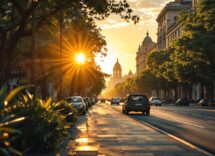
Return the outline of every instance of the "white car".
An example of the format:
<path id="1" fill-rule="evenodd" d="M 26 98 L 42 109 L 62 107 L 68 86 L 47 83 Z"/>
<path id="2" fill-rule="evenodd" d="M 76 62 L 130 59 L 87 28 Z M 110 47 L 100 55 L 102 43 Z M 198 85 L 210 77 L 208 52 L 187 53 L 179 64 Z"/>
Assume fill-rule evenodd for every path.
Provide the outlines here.
<path id="1" fill-rule="evenodd" d="M 119 98 L 112 98 L 111 101 L 111 105 L 114 104 L 118 104 L 119 106 L 121 99 Z"/>
<path id="2" fill-rule="evenodd" d="M 152 105 L 161 106 L 162 101 L 157 97 L 151 97 L 149 100 L 149 101 Z"/>
<path id="3" fill-rule="evenodd" d="M 86 114 L 87 108 L 85 103 L 83 97 L 79 96 L 72 96 L 67 98 L 66 97 L 66 101 L 71 104 L 77 109 L 79 113 Z"/>

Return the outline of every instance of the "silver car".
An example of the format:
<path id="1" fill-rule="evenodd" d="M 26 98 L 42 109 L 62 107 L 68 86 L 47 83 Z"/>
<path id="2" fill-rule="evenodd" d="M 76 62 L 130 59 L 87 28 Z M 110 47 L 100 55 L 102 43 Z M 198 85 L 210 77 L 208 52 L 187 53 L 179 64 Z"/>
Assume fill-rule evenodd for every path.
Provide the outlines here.
<path id="1" fill-rule="evenodd" d="M 149 100 L 149 101 L 152 105 L 161 106 L 162 101 L 157 97 L 151 97 Z"/>
<path id="2" fill-rule="evenodd" d="M 85 103 L 83 97 L 79 96 L 73 96 L 69 97 L 65 100 L 70 103 L 77 109 L 79 113 L 86 114 L 86 112 L 87 108 Z"/>

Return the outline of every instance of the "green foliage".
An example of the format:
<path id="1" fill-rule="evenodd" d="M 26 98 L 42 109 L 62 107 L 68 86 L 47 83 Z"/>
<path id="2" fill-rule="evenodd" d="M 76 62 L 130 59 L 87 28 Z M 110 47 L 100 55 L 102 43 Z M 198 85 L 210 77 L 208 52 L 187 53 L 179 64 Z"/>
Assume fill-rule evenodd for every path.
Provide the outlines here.
<path id="1" fill-rule="evenodd" d="M 76 120 L 76 114 L 77 110 L 71 105 L 64 101 L 53 104 L 51 100 L 43 101 L 39 99 L 34 98 L 28 93 L 24 95 L 17 92 L 22 90 L 26 87 L 19 87 L 13 91 L 7 96 L 0 93 L 1 101 L 6 101 L 0 105 L 0 137 L 5 138 L 2 140 L 1 138 L 0 144 L 5 145 L 0 150 L 0 152 L 11 154 L 16 152 L 16 154 L 20 154 L 14 148 L 20 151 L 25 152 L 48 152 L 55 149 L 56 145 L 62 140 L 64 136 L 68 135 L 69 130 Z M 12 100 L 6 102 L 7 97 Z M 6 138 L 5 136 L 10 136 Z"/>
<path id="2" fill-rule="evenodd" d="M 54 28 L 56 28 L 52 37 L 56 35 L 59 30 L 59 21 L 63 19 L 65 32 L 71 31 L 74 32 L 67 35 L 72 37 L 73 39 L 81 33 L 85 38 L 89 38 L 91 40 L 90 51 L 91 52 L 106 54 L 106 42 L 104 38 L 101 34 L 101 29 L 96 26 L 96 20 L 101 20 L 107 17 L 112 13 L 120 15 L 121 18 L 127 21 L 132 21 L 136 24 L 139 20 L 139 16 L 133 15 L 133 11 L 130 7 L 126 0 L 121 1 L 115 0 L 82 0 L 84 1 L 76 0 L 65 0 L 61 1 L 57 0 L 40 1 L 42 0 L 34 1 L 22 0 L 16 1 L 5 0 L 0 2 L 0 61 L 2 62 L 2 66 L 0 68 L 0 85 L 8 81 L 13 64 L 13 62 L 17 63 L 16 59 L 20 59 L 22 63 L 23 61 L 18 54 L 22 55 L 24 50 L 18 46 L 24 37 L 31 37 L 32 33 L 32 16 L 35 12 L 36 20 L 36 29 L 38 36 L 38 40 L 42 39 L 43 42 L 39 42 L 39 44 L 44 45 L 49 38 L 43 34 L 50 32 Z M 40 31 L 43 35 L 39 34 Z M 29 43 L 29 38 L 27 42 Z M 26 42 L 24 46 L 25 49 Z M 65 29 L 69 28 L 69 30 Z"/>
<path id="3" fill-rule="evenodd" d="M 180 19 L 184 24 L 183 28 L 184 32 L 184 36 L 180 39 L 176 41 L 174 45 L 175 51 L 174 58 L 174 62 L 176 65 L 176 74 L 179 81 L 184 82 L 197 82 L 210 83 L 214 81 L 215 77 L 215 46 L 215 27 L 214 23 L 215 19 L 215 1 L 200 0 L 196 10 L 193 10 L 193 12 L 185 12 L 181 15 Z"/>
<path id="4" fill-rule="evenodd" d="M 60 112 L 58 113 L 66 117 L 66 120 L 67 122 L 72 124 L 76 121 L 77 117 L 76 118 L 77 110 L 73 107 L 74 106 L 70 104 L 64 100 L 62 100 L 58 102 L 53 105 L 55 111 L 56 111 Z"/>

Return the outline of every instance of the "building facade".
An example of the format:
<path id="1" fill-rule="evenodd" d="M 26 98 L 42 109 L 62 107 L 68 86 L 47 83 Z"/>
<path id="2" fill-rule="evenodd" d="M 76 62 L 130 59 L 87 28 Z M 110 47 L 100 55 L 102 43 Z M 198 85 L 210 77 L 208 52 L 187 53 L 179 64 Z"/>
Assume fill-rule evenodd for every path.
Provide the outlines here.
<path id="1" fill-rule="evenodd" d="M 146 62 L 147 54 L 150 52 L 155 49 L 156 45 L 152 40 L 151 37 L 150 37 L 148 32 L 147 32 L 146 36 L 143 41 L 141 45 L 140 45 L 136 54 L 136 73 L 139 74 L 146 68 Z"/>
<path id="2" fill-rule="evenodd" d="M 158 24 L 158 34 L 157 32 L 158 38 L 157 42 L 158 48 L 158 50 L 161 50 L 170 47 L 173 41 L 182 37 L 183 35 L 182 26 L 183 28 L 183 22 L 178 22 L 177 20 L 179 15 L 182 10 L 188 10 L 192 11 L 192 7 L 194 11 L 195 10 L 197 6 L 199 0 L 175 0 L 175 2 L 171 2 L 167 4 L 158 16 L 157 20 Z M 178 97 L 186 97 L 195 101 L 197 101 L 205 97 L 206 93 L 206 88 L 200 83 L 194 83 L 196 84 L 191 84 L 191 86 L 187 86 L 179 85 L 177 89 Z M 168 94 L 168 97 L 173 98 L 175 95 L 174 91 L 170 90 Z M 164 98 L 164 91 L 162 90 L 160 91 L 159 92 L 159 97 Z M 214 88 L 214 101 L 215 99 L 215 86 Z M 155 91 L 153 95 L 156 95 Z"/>
<path id="3" fill-rule="evenodd" d="M 192 0 L 176 0 L 173 2 L 171 2 L 166 5 L 159 14 L 156 20 L 157 20 L 158 25 L 157 36 L 157 46 L 158 50 L 161 50 L 167 48 L 170 44 L 170 38 L 175 38 L 177 37 L 169 36 L 168 37 L 167 33 L 170 28 L 174 24 L 176 24 L 178 17 L 182 10 L 185 10 L 191 7 L 192 5 Z M 182 26 L 178 25 L 177 31 L 177 34 L 173 33 L 172 35 L 182 35 L 181 27 Z"/>
<path id="4" fill-rule="evenodd" d="M 111 77 L 108 85 L 108 89 L 110 90 L 115 87 L 116 84 L 123 82 L 122 72 L 122 68 L 120 62 L 119 64 L 118 58 L 113 68 L 113 72 L 112 77 Z"/>

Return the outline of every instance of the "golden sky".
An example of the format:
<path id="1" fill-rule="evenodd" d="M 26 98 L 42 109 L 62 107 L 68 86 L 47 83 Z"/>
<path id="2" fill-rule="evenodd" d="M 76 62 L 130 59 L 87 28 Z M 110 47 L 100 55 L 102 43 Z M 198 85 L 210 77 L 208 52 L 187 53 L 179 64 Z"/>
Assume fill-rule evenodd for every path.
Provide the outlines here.
<path id="1" fill-rule="evenodd" d="M 165 5 L 167 3 L 175 0 L 127 0 L 136 15 L 137 14 L 140 18 L 140 22 L 135 25 L 132 23 L 128 23 L 122 20 L 119 16 L 115 15 L 110 16 L 110 17 L 103 21 L 98 21 L 98 26 L 102 29 L 102 33 L 105 37 L 107 42 L 108 54 L 107 56 L 101 59 L 99 56 L 96 60 L 101 67 L 103 71 L 107 73 L 112 74 L 112 69 L 115 63 L 117 58 L 118 58 L 123 70 L 123 75 L 128 73 L 130 68 L 134 74 L 136 71 L 136 65 L 135 58 L 139 43 L 140 45 L 146 35 L 148 29 L 149 34 L 155 43 L 157 39 L 156 35 L 157 31 L 157 25 L 156 20 L 157 16 L 161 10 Z"/>

